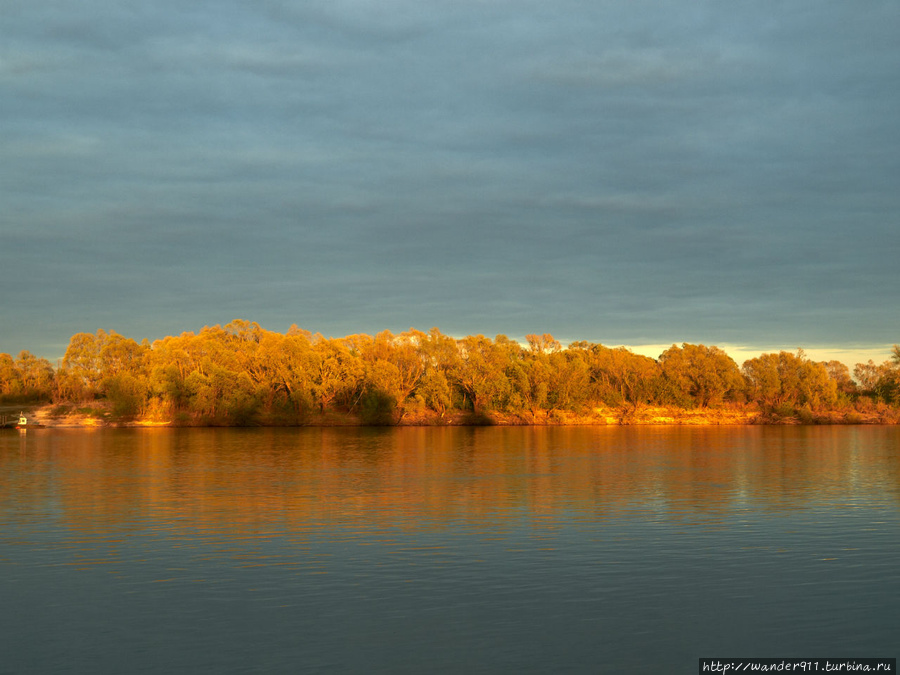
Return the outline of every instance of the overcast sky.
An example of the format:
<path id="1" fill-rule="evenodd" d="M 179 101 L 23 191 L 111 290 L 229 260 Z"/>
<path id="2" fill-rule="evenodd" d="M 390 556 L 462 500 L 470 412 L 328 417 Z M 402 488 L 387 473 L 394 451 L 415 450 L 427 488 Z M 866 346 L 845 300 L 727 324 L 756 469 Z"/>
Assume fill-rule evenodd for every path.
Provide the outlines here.
<path id="1" fill-rule="evenodd" d="M 150 340 L 240 318 L 283 332 L 292 324 L 331 336 L 437 326 L 450 335 L 551 333 L 559 339 L 635 345 L 693 342 L 761 350 L 804 347 L 870 349 L 880 362 L 900 336 L 900 2 L 888 1 L 506 0 L 0 0 L 0 352 L 61 356 L 72 333 L 103 328 Z"/>

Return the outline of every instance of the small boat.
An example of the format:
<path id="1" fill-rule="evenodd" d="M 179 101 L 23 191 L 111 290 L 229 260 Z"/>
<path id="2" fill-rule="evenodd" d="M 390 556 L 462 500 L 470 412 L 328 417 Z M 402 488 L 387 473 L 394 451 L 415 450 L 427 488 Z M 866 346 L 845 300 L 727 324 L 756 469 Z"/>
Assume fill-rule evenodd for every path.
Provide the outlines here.
<path id="1" fill-rule="evenodd" d="M 24 431 L 31 428 L 43 428 L 44 425 L 39 424 L 35 423 L 29 423 L 27 419 L 21 412 L 15 428 L 19 430 Z"/>

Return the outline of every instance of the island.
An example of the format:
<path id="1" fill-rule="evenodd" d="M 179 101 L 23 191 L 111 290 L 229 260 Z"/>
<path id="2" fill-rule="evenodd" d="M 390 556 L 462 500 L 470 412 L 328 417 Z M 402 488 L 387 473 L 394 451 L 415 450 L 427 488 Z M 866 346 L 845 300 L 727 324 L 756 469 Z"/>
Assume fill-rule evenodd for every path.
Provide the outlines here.
<path id="1" fill-rule="evenodd" d="M 47 427 L 109 425 L 144 426 L 527 425 L 733 424 L 896 424 L 900 419 L 900 346 L 894 345 L 892 358 L 881 364 L 857 364 L 852 374 L 843 362 L 814 362 L 801 351 L 764 353 L 739 365 L 719 347 L 685 343 L 670 346 L 655 359 L 625 349 L 580 340 L 564 346 L 548 334 L 529 334 L 524 343 L 499 335 L 492 339 L 481 335 L 453 338 L 436 329 L 328 338 L 293 326 L 284 334 L 263 329 L 255 321 L 235 321 L 142 343 L 105 329 L 73 335 L 58 368 L 24 350 L 17 358 L 0 353 L 0 414 L 13 415 L 25 408 L 36 423 Z"/>

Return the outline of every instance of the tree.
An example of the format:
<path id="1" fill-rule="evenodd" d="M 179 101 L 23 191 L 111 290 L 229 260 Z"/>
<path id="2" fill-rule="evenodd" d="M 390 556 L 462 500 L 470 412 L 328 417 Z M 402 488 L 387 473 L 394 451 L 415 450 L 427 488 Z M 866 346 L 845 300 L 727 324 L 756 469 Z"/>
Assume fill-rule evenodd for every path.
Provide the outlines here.
<path id="1" fill-rule="evenodd" d="M 259 346 L 254 364 L 249 372 L 261 390 L 265 399 L 267 413 L 286 416 L 294 422 L 301 421 L 313 405 L 313 397 L 311 375 L 314 369 L 314 358 L 308 332 L 301 331 L 294 326 L 286 335 L 266 331 L 260 337 Z"/>
<path id="2" fill-rule="evenodd" d="M 590 398 L 596 402 L 611 405 L 619 405 L 627 403 L 635 406 L 659 401 L 661 370 L 659 365 L 655 360 L 645 356 L 635 354 L 623 347 L 611 348 L 586 342 L 577 342 L 570 345 L 570 350 L 577 350 L 587 367 L 590 391 Z"/>
<path id="3" fill-rule="evenodd" d="M 442 419 L 445 414 L 453 405 L 453 387 L 451 381 L 459 369 L 460 359 L 459 351 L 455 339 L 442 334 L 435 326 L 427 334 L 412 329 L 403 335 L 414 348 L 417 358 L 423 365 L 423 372 L 414 392 L 425 404 L 430 409 L 439 414 Z"/>
<path id="4" fill-rule="evenodd" d="M 451 387 L 444 372 L 433 368 L 427 370 L 421 379 L 416 394 L 421 397 L 427 407 L 437 413 L 442 419 L 452 404 L 452 394 Z"/>
<path id="5" fill-rule="evenodd" d="M 659 359 L 663 375 L 671 385 L 676 397 L 686 398 L 694 405 L 702 407 L 719 404 L 726 400 L 739 400 L 744 388 L 744 380 L 735 362 L 722 350 L 716 347 L 683 343 L 681 347 L 673 346 L 664 352 Z"/>
<path id="6" fill-rule="evenodd" d="M 323 413 L 330 405 L 342 403 L 349 406 L 358 395 L 364 372 L 364 366 L 352 354 L 345 344 L 338 340 L 319 337 L 313 345 L 312 351 L 314 356 L 312 360 L 313 368 L 311 375 L 312 389 Z"/>
<path id="7" fill-rule="evenodd" d="M 370 387 L 383 392 L 388 398 L 393 400 L 396 407 L 400 408 L 416 388 L 425 371 L 425 362 L 417 351 L 416 344 L 417 336 L 413 334 L 403 334 L 395 337 L 390 331 L 383 331 L 361 348 L 361 355 L 367 366 L 368 373 L 366 377 Z"/>
<path id="8" fill-rule="evenodd" d="M 521 363 L 516 364 L 510 370 L 508 378 L 520 401 L 520 405 L 530 411 L 533 416 L 537 416 L 541 411 L 547 409 L 551 382 L 550 364 L 543 354 L 535 354 L 534 358 L 523 359 Z"/>
<path id="9" fill-rule="evenodd" d="M 99 331 L 94 345 L 97 351 L 96 366 L 101 370 L 101 377 L 107 377 L 125 373 L 137 377 L 142 375 L 145 370 L 145 355 L 150 350 L 147 346 L 139 344 L 135 340 L 121 336 L 113 331 L 107 332 Z"/>
<path id="10" fill-rule="evenodd" d="M 239 319 L 236 319 L 225 325 L 222 330 L 226 335 L 231 336 L 233 343 L 259 343 L 262 335 L 264 331 L 261 328 L 258 323 Z"/>
<path id="11" fill-rule="evenodd" d="M 502 402 L 503 398 L 511 390 L 505 371 L 508 362 L 503 351 L 496 348 L 490 339 L 480 335 L 467 337 L 457 342 L 460 358 L 456 375 L 457 381 L 466 398 L 470 401 L 474 412 L 481 413 L 495 408 Z"/>
<path id="12" fill-rule="evenodd" d="M 0 395 L 7 396 L 14 396 L 22 394 L 24 390 L 24 385 L 22 381 L 21 375 L 12 357 L 8 354 L 4 353 L 0 353 Z"/>
<path id="13" fill-rule="evenodd" d="M 62 361 L 61 368 L 61 383 L 58 388 L 60 396 L 66 399 L 84 400 L 91 399 L 99 392 L 100 382 L 103 376 L 100 357 L 101 342 L 98 338 L 105 335 L 104 331 L 98 330 L 97 335 L 86 333 L 78 333 L 72 336 Z"/>
<path id="14" fill-rule="evenodd" d="M 530 334 L 526 335 L 526 339 L 532 352 L 536 354 L 551 353 L 559 352 L 561 349 L 561 345 L 549 332 L 539 336 L 535 334 Z"/>
<path id="15" fill-rule="evenodd" d="M 765 354 L 744 363 L 743 370 L 748 379 L 750 390 L 754 399 L 769 407 L 778 407 L 783 405 L 798 406 L 808 406 L 814 409 L 826 405 L 834 404 L 837 399 L 837 386 L 823 364 L 810 361 L 801 349 L 795 355 L 784 351 Z"/>
<path id="16" fill-rule="evenodd" d="M 867 364 L 858 363 L 854 369 L 854 376 L 859 386 L 861 393 L 874 399 L 890 403 L 900 403 L 900 346 L 894 345 L 891 358 L 880 364 L 876 364 L 870 359 Z"/>
<path id="17" fill-rule="evenodd" d="M 104 379 L 105 395 L 111 406 L 111 411 L 114 416 L 122 418 L 132 418 L 140 414 L 147 399 L 148 383 L 127 372 L 121 372 Z"/>
<path id="18" fill-rule="evenodd" d="M 822 363 L 832 380 L 834 380 L 839 393 L 847 396 L 857 393 L 857 388 L 851 376 L 850 371 L 848 366 L 842 362 L 835 360 Z"/>
<path id="19" fill-rule="evenodd" d="M 880 365 L 876 364 L 871 358 L 867 363 L 857 363 L 854 368 L 853 374 L 859 390 L 863 393 L 871 395 L 875 393 L 879 383 L 884 377 L 889 376 L 891 368 L 891 362 L 887 361 Z"/>
<path id="20" fill-rule="evenodd" d="M 37 357 L 27 351 L 22 351 L 18 356 L 14 366 L 19 373 L 23 393 L 27 396 L 33 398 L 50 399 L 54 383 L 54 372 L 52 366 L 46 359 Z"/>
<path id="21" fill-rule="evenodd" d="M 548 358 L 547 404 L 552 409 L 578 410 L 587 399 L 590 379 L 587 365 L 577 352 L 563 351 L 551 352 Z"/>

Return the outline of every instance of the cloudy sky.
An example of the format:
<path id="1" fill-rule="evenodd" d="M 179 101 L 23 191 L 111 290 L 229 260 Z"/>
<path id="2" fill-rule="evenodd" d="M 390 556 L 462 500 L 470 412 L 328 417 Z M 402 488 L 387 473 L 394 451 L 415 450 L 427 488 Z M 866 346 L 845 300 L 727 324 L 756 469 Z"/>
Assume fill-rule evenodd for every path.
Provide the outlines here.
<path id="1" fill-rule="evenodd" d="M 61 356 L 71 334 L 103 328 L 150 340 L 240 318 L 283 332 L 292 324 L 333 336 L 436 326 L 450 335 L 551 333 L 563 342 L 582 339 L 613 345 L 663 345 L 687 341 L 755 350 L 811 348 L 869 350 L 879 362 L 900 338 L 900 41 L 900 2 L 885 1 L 554 0 L 0 0 L 0 352 Z"/>

